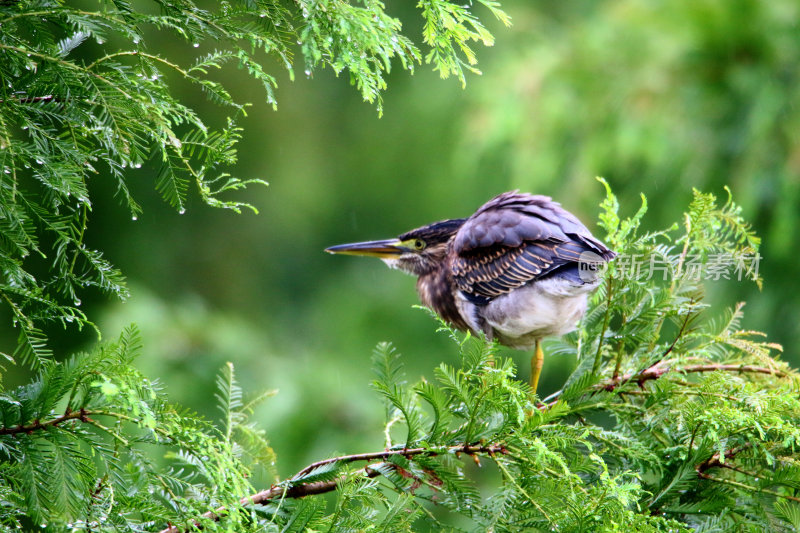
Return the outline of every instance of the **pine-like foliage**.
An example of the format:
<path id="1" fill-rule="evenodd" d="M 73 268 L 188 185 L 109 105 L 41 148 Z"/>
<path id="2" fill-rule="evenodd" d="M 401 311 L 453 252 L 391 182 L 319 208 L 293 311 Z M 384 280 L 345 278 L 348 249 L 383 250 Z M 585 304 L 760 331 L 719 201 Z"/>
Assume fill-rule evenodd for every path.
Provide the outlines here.
<path id="1" fill-rule="evenodd" d="M 800 408 L 798 373 L 777 359 L 779 349 L 756 332 L 740 330 L 742 305 L 721 313 L 704 302 L 703 281 L 735 276 L 758 282 L 758 241 L 730 199 L 720 205 L 715 196 L 697 191 L 681 223 L 660 232 L 641 232 L 647 202 L 632 217 L 623 217 L 609 188 L 599 216 L 608 243 L 619 252 L 578 331 L 546 346 L 550 357 L 573 357 L 575 370 L 558 393 L 540 399 L 517 378 L 514 364 L 485 342 L 449 331 L 461 356 L 460 365 L 439 365 L 432 381 L 406 382 L 399 354 L 387 343 L 376 348 L 374 390 L 386 405 L 385 449 L 323 459 L 282 480 L 275 477 L 275 456 L 263 432 L 248 417 L 269 392 L 246 400 L 228 364 L 218 378 L 219 425 L 170 404 L 159 386 L 136 371 L 135 358 L 143 350 L 134 326 L 116 340 L 66 359 L 54 355 L 41 330 L 50 322 L 90 324 L 80 307 L 80 293 L 90 286 L 125 297 L 123 276 L 83 240 L 92 206 L 87 182 L 91 176 L 112 178 L 133 217 L 141 210 L 128 191 L 128 181 L 140 164 L 160 168 L 155 185 L 167 202 L 182 211 L 191 182 L 207 204 L 237 210 L 248 206 L 219 196 L 247 185 L 223 170 L 236 160 L 237 119 L 245 108 L 207 74 L 230 63 L 246 70 L 274 101 L 275 78 L 262 69 L 257 54 L 272 54 L 291 70 L 296 40 L 307 69 L 325 66 L 347 74 L 365 99 L 378 104 L 392 60 L 409 69 L 423 57 L 445 76 L 475 69 L 470 41 L 492 41 L 470 7 L 441 0 L 422 0 L 424 55 L 376 1 L 302 0 L 294 2 L 223 2 L 206 11 L 192 2 L 156 2 L 157 8 L 139 12 L 125 1 L 103 2 L 95 12 L 48 1 L 0 3 L 0 271 L 0 296 L 21 332 L 18 347 L 5 355 L 31 368 L 31 381 L 19 387 L 0 387 L 0 526 L 1 530 L 94 531 L 421 531 L 792 531 L 800 527 L 800 468 L 797 464 Z M 228 123 L 216 129 L 171 95 L 165 79 L 174 77 L 204 90 L 212 102 L 231 109 Z M 145 36 L 168 31 L 191 45 L 212 42 L 216 49 L 185 66 L 147 48 Z M 482 465 L 496 480 L 477 485 L 474 463 Z M 269 488 L 252 486 L 256 471 L 275 480 Z M 493 1 L 480 2 L 502 21 L 508 20 Z"/>
<path id="2" fill-rule="evenodd" d="M 143 166 L 156 169 L 155 188 L 170 205 L 183 214 L 191 185 L 207 205 L 239 211 L 252 205 L 229 199 L 231 193 L 263 180 L 235 178 L 225 170 L 237 161 L 236 146 L 243 132 L 237 125 L 247 106 L 233 97 L 219 75 L 225 68 L 239 68 L 263 87 L 265 100 L 275 106 L 276 77 L 262 66 L 270 56 L 293 77 L 297 48 L 307 73 L 325 66 L 347 74 L 364 99 L 381 107 L 381 91 L 386 88 L 385 76 L 394 63 L 411 72 L 423 55 L 380 1 L 310 0 L 283 3 L 271 0 L 211 2 L 206 8 L 192 1 L 155 0 L 154 5 L 138 6 L 126 1 L 100 1 L 93 10 L 54 0 L 0 2 L 0 269 L 0 300 L 10 308 L 20 332 L 18 347 L 3 354 L 37 367 L 53 358 L 42 327 L 49 322 L 92 325 L 80 307 L 82 291 L 91 287 L 124 298 L 127 293 L 124 277 L 100 252 L 84 245 L 84 236 L 92 210 L 89 179 L 111 179 L 134 220 L 141 211 L 128 186 Z M 469 40 L 491 45 L 493 39 L 471 9 L 442 0 L 427 0 L 419 5 L 426 24 L 424 40 L 432 49 L 426 60 L 444 75 L 453 74 L 464 82 L 463 67 L 473 69 L 475 58 Z M 170 88 L 176 84 L 195 88 L 229 115 L 221 125 L 207 125 L 202 112 L 175 99 Z M 478 2 L 507 24 L 509 18 L 490 0 Z M 160 51 L 147 46 L 157 35 Z"/>
<path id="3" fill-rule="evenodd" d="M 131 366 L 140 346 L 135 328 L 122 333 L 118 341 L 60 364 L 43 365 L 33 383 L 5 392 L 0 399 L 2 467 L 0 521 L 8 529 L 46 525 L 53 530 L 181 531 L 199 526 L 209 530 L 264 531 L 458 530 L 477 531 L 792 531 L 798 526 L 800 471 L 796 464 L 800 409 L 798 374 L 776 358 L 778 347 L 763 341 L 758 333 L 738 329 L 742 305 L 718 316 L 703 301 L 702 278 L 718 272 L 719 253 L 743 260 L 754 277 L 751 261 L 759 243 L 730 199 L 721 207 L 712 195 L 696 192 L 683 223 L 663 231 L 640 233 L 646 202 L 631 218 L 620 218 L 616 199 L 609 189 L 600 216 L 609 241 L 621 253 L 609 269 L 578 332 L 547 347 L 551 356 L 573 354 L 576 368 L 561 390 L 541 400 L 517 376 L 512 360 L 498 355 L 495 345 L 448 330 L 461 356 L 460 366 L 438 365 L 434 381 L 409 384 L 404 377 L 401 356 L 386 342 L 376 348 L 374 389 L 386 404 L 385 449 L 321 460 L 259 492 L 249 481 L 254 468 L 274 474 L 274 455 L 263 433 L 246 419 L 266 393 L 246 403 L 229 364 L 218 378 L 217 400 L 223 414 L 219 428 L 167 404 L 157 384 L 148 382 Z M 498 480 L 488 486 L 475 484 L 473 462 L 495 472 Z M 639 257 L 651 268 L 631 268 Z M 315 495 L 334 491 L 333 502 Z M 662 266 L 664 277 L 652 275 L 655 265 Z"/>
<path id="4" fill-rule="evenodd" d="M 334 458 L 311 465 L 270 495 L 273 509 L 308 509 L 308 500 L 299 505 L 276 501 L 283 495 L 305 495 L 328 490 L 340 490 L 334 512 L 320 503 L 305 525 L 312 530 L 359 530 L 380 520 L 392 519 L 392 531 L 449 530 L 453 514 L 468 519 L 468 531 L 793 531 L 798 527 L 800 470 L 796 465 L 800 415 L 797 373 L 775 358 L 781 347 L 762 341 L 760 333 L 739 330 L 742 305 L 721 314 L 708 308 L 703 299 L 703 280 L 735 275 L 757 281 L 758 241 L 730 199 L 720 206 L 714 196 L 696 191 L 683 223 L 659 232 L 642 233 L 638 230 L 646 211 L 646 200 L 631 218 L 620 218 L 616 199 L 608 188 L 600 218 L 608 240 L 621 255 L 611 265 L 579 331 L 564 340 L 548 343 L 548 353 L 575 356 L 576 368 L 559 392 L 540 400 L 517 378 L 514 364 L 481 339 L 463 338 L 443 325 L 459 346 L 461 366 L 441 365 L 435 370 L 436 381 L 411 384 L 404 379 L 400 355 L 388 344 L 380 344 L 375 352 L 376 389 L 387 405 L 385 451 Z M 469 462 L 495 470 L 501 480 L 488 494 L 471 480 Z"/>
<path id="5" fill-rule="evenodd" d="M 1 481 L 3 505 L 0 509 L 0 522 L 5 530 L 29 529 L 48 526 L 49 530 L 98 530 L 145 531 L 170 523 L 200 522 L 202 513 L 224 504 L 230 506 L 252 490 L 247 478 L 251 471 L 240 459 L 245 458 L 250 466 L 271 469 L 274 456 L 261 433 L 246 421 L 247 416 L 264 395 L 244 404 L 230 364 L 219 378 L 217 398 L 226 423 L 220 428 L 211 425 L 195 414 L 177 409 L 166 402 L 158 383 L 148 381 L 133 368 L 133 360 L 142 351 L 137 329 L 129 328 L 114 342 L 89 353 L 78 354 L 62 364 L 45 366 L 33 382 L 0 395 L 0 450 L 3 456 Z M 226 513 L 233 527 L 245 517 L 233 507 Z"/>

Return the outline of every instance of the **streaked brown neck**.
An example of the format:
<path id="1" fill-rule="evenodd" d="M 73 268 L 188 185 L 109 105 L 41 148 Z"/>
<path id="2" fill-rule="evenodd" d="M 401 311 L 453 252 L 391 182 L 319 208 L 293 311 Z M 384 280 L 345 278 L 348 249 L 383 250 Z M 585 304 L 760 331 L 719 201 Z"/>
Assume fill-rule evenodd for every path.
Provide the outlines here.
<path id="1" fill-rule="evenodd" d="M 469 329 L 459 313 L 454 299 L 455 289 L 452 285 L 453 283 L 447 268 L 439 268 L 422 275 L 418 278 L 416 287 L 421 301 L 424 305 L 434 310 L 443 319 L 458 329 L 463 330 Z"/>

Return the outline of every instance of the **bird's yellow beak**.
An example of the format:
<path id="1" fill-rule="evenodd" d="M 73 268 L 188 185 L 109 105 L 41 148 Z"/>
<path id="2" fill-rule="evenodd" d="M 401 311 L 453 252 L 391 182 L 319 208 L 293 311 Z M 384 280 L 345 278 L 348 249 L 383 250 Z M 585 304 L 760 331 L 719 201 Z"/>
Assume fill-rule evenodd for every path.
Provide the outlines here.
<path id="1" fill-rule="evenodd" d="M 327 253 L 379 257 L 380 258 L 395 258 L 410 250 L 399 239 L 389 239 L 387 240 L 382 240 L 345 244 L 330 247 L 325 249 Z"/>

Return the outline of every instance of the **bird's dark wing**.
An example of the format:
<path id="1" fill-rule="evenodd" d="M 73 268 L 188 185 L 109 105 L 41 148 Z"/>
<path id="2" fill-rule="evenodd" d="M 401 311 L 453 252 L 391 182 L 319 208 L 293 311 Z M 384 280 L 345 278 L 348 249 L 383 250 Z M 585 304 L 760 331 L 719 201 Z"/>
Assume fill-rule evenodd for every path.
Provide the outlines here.
<path id="1" fill-rule="evenodd" d="M 578 219 L 547 197 L 511 192 L 499 195 L 485 204 L 463 224 L 452 240 L 449 255 L 451 272 L 458 289 L 475 303 L 481 304 L 530 282 L 544 277 L 556 270 L 579 262 L 583 252 L 592 252 L 604 260 L 610 260 L 615 254 L 593 236 Z"/>

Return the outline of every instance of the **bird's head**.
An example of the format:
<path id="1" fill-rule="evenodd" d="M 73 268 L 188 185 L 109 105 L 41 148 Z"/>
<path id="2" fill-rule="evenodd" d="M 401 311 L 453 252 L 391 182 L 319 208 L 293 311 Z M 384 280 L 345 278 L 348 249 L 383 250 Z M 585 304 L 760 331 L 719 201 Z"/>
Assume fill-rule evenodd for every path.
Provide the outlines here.
<path id="1" fill-rule="evenodd" d="M 413 275 L 420 276 L 431 272 L 440 267 L 446 256 L 448 242 L 467 219 L 452 219 L 438 222 L 415 229 L 405 233 L 394 239 L 363 242 L 333 246 L 325 250 L 330 253 L 379 257 L 389 266 Z"/>

